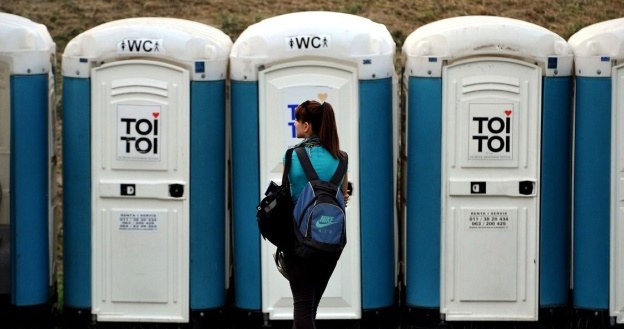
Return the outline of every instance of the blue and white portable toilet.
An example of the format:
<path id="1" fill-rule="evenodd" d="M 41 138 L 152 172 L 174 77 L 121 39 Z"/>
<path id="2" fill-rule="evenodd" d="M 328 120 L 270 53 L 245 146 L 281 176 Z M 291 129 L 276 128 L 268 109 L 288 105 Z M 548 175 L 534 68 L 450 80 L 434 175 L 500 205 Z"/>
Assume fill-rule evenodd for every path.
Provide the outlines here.
<path id="1" fill-rule="evenodd" d="M 447 321 L 537 321 L 539 308 L 566 306 L 568 293 L 570 198 L 570 133 L 572 54 L 565 40 L 544 28 L 525 22 L 502 17 L 469 16 L 445 19 L 421 27 L 408 36 L 403 47 L 407 102 L 407 178 L 405 302 L 408 308 L 438 311 Z"/>
<path id="2" fill-rule="evenodd" d="M 56 47 L 46 27 L 23 17 L 0 12 L 0 294 L 10 294 L 12 306 L 43 306 L 49 304 L 56 281 L 56 240 L 57 226 L 55 213 L 57 204 L 55 167 L 56 163 L 55 137 L 56 105 L 54 72 Z"/>
<path id="3" fill-rule="evenodd" d="M 583 28 L 568 40 L 574 52 L 576 83 L 575 113 L 574 184 L 573 306 L 577 309 L 591 311 L 592 318 L 598 310 L 615 318 L 618 324 L 624 322 L 624 231 L 623 194 L 624 150 L 623 146 L 624 90 L 624 17 L 599 23 Z"/>
<path id="4" fill-rule="evenodd" d="M 330 12 L 298 12 L 270 18 L 248 27 L 234 43 L 230 58 L 231 64 L 232 146 L 234 276 L 235 308 L 253 314 L 263 313 L 266 320 L 292 319 L 292 298 L 288 283 L 276 269 L 273 259 L 274 246 L 261 239 L 256 223 L 256 208 L 270 181 L 281 182 L 283 156 L 287 148 L 297 143 L 293 125 L 295 107 L 305 100 L 328 101 L 334 108 L 342 148 L 350 155 L 348 176 L 354 187 L 347 209 L 347 244 L 318 309 L 318 319 L 361 319 L 362 312 L 389 309 L 395 305 L 395 271 L 394 161 L 395 133 L 393 129 L 396 103 L 394 60 L 395 44 L 385 26 L 357 16 Z"/>
<path id="5" fill-rule="evenodd" d="M 79 35 L 68 44 L 63 55 L 64 185 L 64 303 L 69 309 L 88 310 L 100 321 L 189 322 L 189 311 L 203 311 L 222 308 L 225 303 L 225 154 L 225 109 L 227 65 L 232 40 L 221 31 L 200 23 L 170 18 L 132 18 L 102 24 Z"/>

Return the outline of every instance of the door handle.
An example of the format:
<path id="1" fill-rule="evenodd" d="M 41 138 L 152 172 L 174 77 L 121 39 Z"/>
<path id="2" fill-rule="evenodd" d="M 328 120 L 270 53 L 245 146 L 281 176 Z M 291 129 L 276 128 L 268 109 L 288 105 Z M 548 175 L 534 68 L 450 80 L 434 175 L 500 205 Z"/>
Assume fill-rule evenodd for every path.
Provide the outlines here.
<path id="1" fill-rule="evenodd" d="M 462 179 L 450 179 L 448 183 L 448 194 L 452 196 L 499 196 L 522 197 L 536 196 L 537 184 L 536 180 L 504 179 L 474 180 Z"/>
<path id="2" fill-rule="evenodd" d="M 106 180 L 100 180 L 98 188 L 100 193 L 100 197 L 105 198 L 117 198 L 152 199 L 168 200 L 175 199 L 179 200 L 188 198 L 185 189 L 185 183 L 178 181 L 142 181 L 138 180 L 132 181 Z"/>

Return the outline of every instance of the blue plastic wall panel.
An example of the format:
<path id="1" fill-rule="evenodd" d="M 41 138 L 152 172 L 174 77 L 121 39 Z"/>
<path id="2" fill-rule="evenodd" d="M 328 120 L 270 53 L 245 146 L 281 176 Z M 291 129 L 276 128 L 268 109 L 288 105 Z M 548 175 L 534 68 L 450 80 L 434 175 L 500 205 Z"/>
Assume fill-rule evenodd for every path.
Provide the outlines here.
<path id="1" fill-rule="evenodd" d="M 602 310 L 608 309 L 609 303 L 610 208 L 610 173 L 611 109 L 611 78 L 598 78 L 576 77 L 575 132 L 574 169 L 574 180 L 573 285 L 574 289 L 573 300 L 574 306 L 581 309 Z"/>
<path id="2" fill-rule="evenodd" d="M 540 291 L 539 295 L 541 307 L 565 306 L 568 301 L 569 284 L 571 207 L 571 125 L 572 77 L 543 78 L 542 138 L 541 153 L 541 180 L 540 187 L 541 191 L 540 260 Z"/>
<path id="3" fill-rule="evenodd" d="M 260 199 L 259 186 L 259 159 L 258 82 L 231 81 L 232 163 L 233 242 L 235 306 L 238 308 L 257 311 L 261 311 L 260 236 L 256 221 L 256 207 Z"/>
<path id="4" fill-rule="evenodd" d="M 64 293 L 64 306 L 72 308 L 91 308 L 91 175 L 90 114 L 91 110 L 90 99 L 90 79 L 85 79 L 64 77 L 63 82 L 63 223 L 64 235 L 63 239 Z"/>
<path id="5" fill-rule="evenodd" d="M 48 74 L 27 76 L 11 76 L 10 81 L 11 135 L 10 184 L 11 270 L 11 303 L 17 306 L 28 306 L 46 304 L 49 300 L 49 208 L 48 171 L 49 166 L 48 115 L 49 111 L 48 102 Z"/>
<path id="6" fill-rule="evenodd" d="M 406 220 L 406 302 L 409 307 L 440 308 L 440 263 L 441 251 L 440 247 L 441 231 L 441 174 L 442 104 L 442 78 L 430 78 L 410 77 L 408 84 L 407 106 L 408 122 L 407 151 L 408 149 L 406 195 L 407 199 Z"/>
<path id="7" fill-rule="evenodd" d="M 393 106 L 392 78 L 377 80 L 365 80 L 359 82 L 359 99 L 360 109 L 359 140 L 360 200 L 361 258 L 362 310 L 368 310 L 389 307 L 394 304 L 395 290 L 394 224 L 393 155 Z"/>
<path id="8" fill-rule="evenodd" d="M 190 287 L 190 310 L 198 310 L 224 307 L 225 302 L 225 125 L 225 81 L 200 82 L 192 81 L 191 85 L 190 142 Z"/>

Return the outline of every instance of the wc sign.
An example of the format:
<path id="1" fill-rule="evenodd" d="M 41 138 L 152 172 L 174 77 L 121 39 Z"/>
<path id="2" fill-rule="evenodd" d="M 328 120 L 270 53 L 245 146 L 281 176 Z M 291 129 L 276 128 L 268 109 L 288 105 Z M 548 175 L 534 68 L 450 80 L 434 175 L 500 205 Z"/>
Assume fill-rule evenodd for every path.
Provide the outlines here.
<path id="1" fill-rule="evenodd" d="M 469 145 L 468 160 L 513 160 L 513 119 L 514 113 L 512 104 L 470 104 L 469 115 Z"/>
<path id="2" fill-rule="evenodd" d="M 284 39 L 285 41 L 286 51 L 303 51 L 312 50 L 331 49 L 331 35 L 292 35 L 294 36 L 289 36 Z"/>
<path id="3" fill-rule="evenodd" d="M 152 105 L 128 105 L 120 104 L 117 108 L 117 160 L 124 160 L 155 161 L 160 161 L 162 139 L 161 141 L 161 107 Z"/>
<path id="4" fill-rule="evenodd" d="M 134 38 L 127 38 L 123 39 L 117 43 L 117 54 L 164 54 L 163 39 Z"/>

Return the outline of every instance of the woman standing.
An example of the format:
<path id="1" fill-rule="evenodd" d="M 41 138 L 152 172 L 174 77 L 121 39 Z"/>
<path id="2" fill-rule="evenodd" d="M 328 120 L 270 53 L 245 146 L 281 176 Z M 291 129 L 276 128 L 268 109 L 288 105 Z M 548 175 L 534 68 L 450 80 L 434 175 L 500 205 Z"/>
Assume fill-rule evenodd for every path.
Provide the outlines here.
<path id="1" fill-rule="evenodd" d="M 337 169 L 340 159 L 344 156 L 339 149 L 339 140 L 333 108 L 329 103 L 320 103 L 316 101 L 305 101 L 295 109 L 295 124 L 296 138 L 304 138 L 303 142 L 296 147 L 304 147 L 312 164 L 320 179 L 324 181 L 329 181 Z M 316 314 L 320 301 L 338 261 L 339 254 L 321 258 L 305 259 L 298 257 L 293 250 L 284 250 L 284 258 L 294 303 L 294 329 L 314 329 Z M 290 189 L 292 198 L 295 204 L 308 180 L 295 152 L 293 152 L 289 174 Z M 346 204 L 348 200 L 347 185 L 347 173 L 342 180 L 341 188 Z"/>

